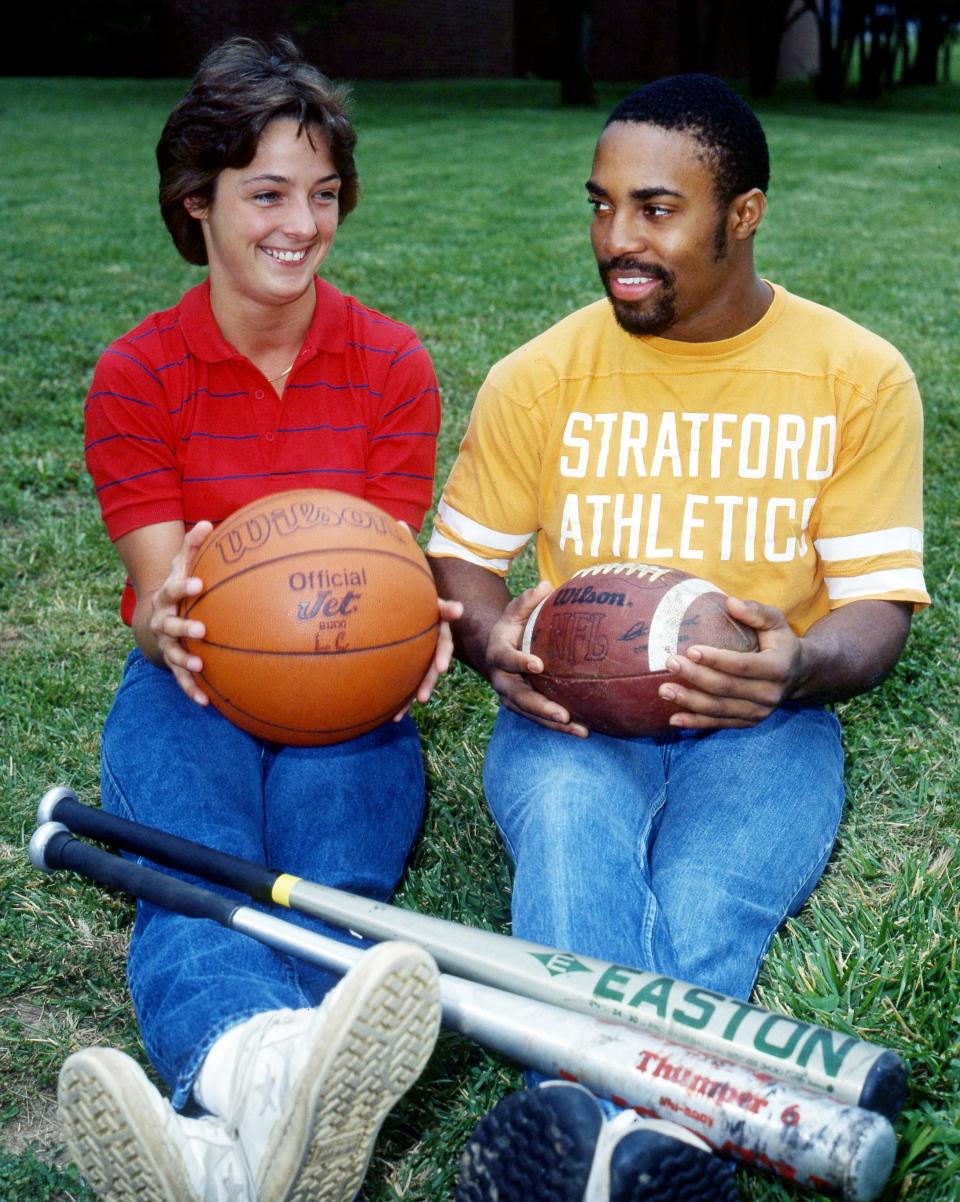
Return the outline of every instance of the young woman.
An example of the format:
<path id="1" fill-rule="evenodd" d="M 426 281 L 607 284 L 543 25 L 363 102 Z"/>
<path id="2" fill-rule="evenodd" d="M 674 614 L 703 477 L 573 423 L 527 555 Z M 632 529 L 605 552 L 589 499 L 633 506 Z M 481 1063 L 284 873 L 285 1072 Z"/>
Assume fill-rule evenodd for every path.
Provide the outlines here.
<path id="1" fill-rule="evenodd" d="M 168 119 L 157 149 L 161 210 L 178 250 L 191 263 L 208 265 L 208 277 L 168 310 L 153 314 L 106 349 L 97 366 L 86 406 L 87 460 L 107 528 L 129 576 L 120 608 L 136 639 L 102 738 L 102 805 L 115 813 L 326 884 L 385 899 L 396 886 L 421 822 L 425 783 L 417 732 L 407 713 L 346 744 L 313 748 L 276 745 L 246 735 L 210 708 L 195 675 L 203 665 L 179 640 L 204 636 L 202 624 L 178 618 L 177 603 L 203 587 L 189 572 L 197 549 L 214 524 L 251 499 L 290 487 L 327 487 L 363 496 L 417 528 L 431 500 L 439 396 L 430 359 L 412 330 L 347 297 L 317 276 L 340 223 L 357 203 L 356 138 L 339 93 L 284 40 L 271 47 L 237 38 L 208 54 L 186 95 Z M 60 1109 L 70 1147 L 89 1184 L 104 1199 L 350 1199 L 360 1186 L 382 1118 L 426 1064 L 439 1021 L 436 968 L 420 949 L 397 943 L 372 949 L 343 981 L 222 928 L 140 904 L 129 950 L 127 978 L 149 1060 L 173 1091 L 170 1105 L 131 1059 L 109 1048 L 86 1049 L 68 1058 L 60 1075 Z M 416 696 L 426 702 L 452 651 L 447 623 L 461 608 L 441 601 L 442 633 L 436 659 Z"/>

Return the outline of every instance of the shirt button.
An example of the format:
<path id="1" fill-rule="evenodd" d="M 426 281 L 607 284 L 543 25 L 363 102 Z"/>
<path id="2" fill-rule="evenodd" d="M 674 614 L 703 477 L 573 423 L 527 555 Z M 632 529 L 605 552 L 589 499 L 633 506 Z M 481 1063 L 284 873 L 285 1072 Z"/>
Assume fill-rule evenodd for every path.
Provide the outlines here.
<path id="1" fill-rule="evenodd" d="M 256 390 L 254 395 L 256 399 L 263 399 L 265 393 L 261 390 Z"/>
<path id="2" fill-rule="evenodd" d="M 265 439 L 268 443 L 274 441 L 275 436 L 273 431 L 268 431 L 265 435 Z"/>

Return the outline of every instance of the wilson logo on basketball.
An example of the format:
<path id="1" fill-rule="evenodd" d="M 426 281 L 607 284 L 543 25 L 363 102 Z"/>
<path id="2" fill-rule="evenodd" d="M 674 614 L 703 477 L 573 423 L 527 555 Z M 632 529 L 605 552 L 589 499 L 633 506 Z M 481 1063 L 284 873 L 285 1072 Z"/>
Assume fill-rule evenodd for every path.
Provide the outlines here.
<path id="1" fill-rule="evenodd" d="M 360 530 L 371 530 L 382 536 L 403 543 L 403 537 L 389 516 L 352 505 L 340 508 L 302 501 L 254 514 L 226 531 L 214 541 L 224 563 L 233 564 L 249 552 L 262 549 L 273 537 L 282 539 L 301 532 L 318 528 L 347 526 Z"/>

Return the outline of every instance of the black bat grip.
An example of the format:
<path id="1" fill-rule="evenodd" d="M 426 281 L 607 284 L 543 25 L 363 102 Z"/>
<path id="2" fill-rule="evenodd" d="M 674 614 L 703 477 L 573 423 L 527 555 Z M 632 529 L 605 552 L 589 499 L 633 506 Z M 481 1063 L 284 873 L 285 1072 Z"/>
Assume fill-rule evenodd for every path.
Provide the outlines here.
<path id="1" fill-rule="evenodd" d="M 185 916 L 210 919 L 228 928 L 238 907 L 235 901 L 130 860 L 125 859 L 75 839 L 69 830 L 59 830 L 45 838 L 42 847 L 43 866 L 48 870 L 65 869 L 74 871 L 110 888 L 119 890 Z"/>
<path id="2" fill-rule="evenodd" d="M 63 797 L 52 806 L 46 816 L 65 825 L 72 831 L 147 857 L 159 863 L 244 894 L 261 902 L 271 902 L 276 873 L 266 867 L 216 850 L 184 838 L 163 832 L 83 804 L 71 797 Z"/>

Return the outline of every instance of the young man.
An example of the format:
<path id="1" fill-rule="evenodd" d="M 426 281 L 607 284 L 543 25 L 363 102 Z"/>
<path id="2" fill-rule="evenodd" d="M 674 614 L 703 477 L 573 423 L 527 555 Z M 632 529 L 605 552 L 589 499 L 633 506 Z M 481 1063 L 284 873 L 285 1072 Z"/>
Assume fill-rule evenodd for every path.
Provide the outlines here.
<path id="1" fill-rule="evenodd" d="M 503 700 L 484 766 L 488 802 L 516 866 L 512 923 L 518 936 L 655 971 L 747 999 L 773 933 L 808 897 L 830 856 L 844 800 L 840 731 L 828 703 L 871 689 L 891 671 L 905 643 L 913 610 L 927 603 L 921 564 L 921 408 L 912 372 L 893 347 L 852 322 L 760 278 L 753 263 L 754 236 L 765 213 L 769 166 L 765 136 L 750 107 L 712 76 L 688 75 L 660 81 L 628 97 L 611 114 L 597 145 L 587 192 L 592 211 L 592 243 L 607 297 L 573 314 L 495 366 L 483 387 L 439 509 L 429 551 L 441 593 L 466 605 L 455 635 L 460 656 L 489 680 Z M 590 733 L 526 684 L 521 673 L 542 671 L 541 661 L 519 649 L 524 622 L 540 599 L 579 568 L 614 561 L 643 561 L 708 578 L 729 594 L 728 612 L 758 633 L 759 653 L 743 654 L 693 646 L 667 664 L 683 683 L 662 686 L 661 695 L 680 706 L 670 738 L 625 740 Z M 697 1138 L 628 1113 L 614 1119 L 582 1088 L 553 1082 L 504 1100 L 479 1126 L 464 1157 L 459 1198 L 709 1202 L 734 1196 L 728 1169 Z M 541 585 L 512 600 L 503 579 L 515 554 L 536 535 Z"/>

